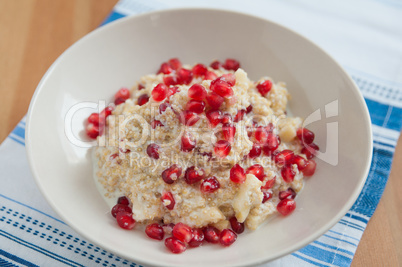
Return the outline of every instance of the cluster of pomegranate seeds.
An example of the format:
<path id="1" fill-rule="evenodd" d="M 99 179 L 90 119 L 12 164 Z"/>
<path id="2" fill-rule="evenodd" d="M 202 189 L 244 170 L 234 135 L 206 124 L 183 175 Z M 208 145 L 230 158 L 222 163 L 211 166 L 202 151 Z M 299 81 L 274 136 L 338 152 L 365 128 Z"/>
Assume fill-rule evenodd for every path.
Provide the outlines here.
<path id="1" fill-rule="evenodd" d="M 145 104 L 149 101 L 149 96 L 147 94 L 143 94 L 139 96 L 137 100 L 137 104 L 140 106 L 144 105 Z"/>
<path id="2" fill-rule="evenodd" d="M 164 231 L 162 226 L 157 223 L 153 223 L 146 226 L 145 232 L 147 235 L 149 237 L 156 240 L 163 240 L 164 236 Z"/>
<path id="3" fill-rule="evenodd" d="M 230 179 L 232 182 L 240 184 L 245 182 L 246 178 L 246 173 L 244 170 L 239 164 L 236 164 L 231 168 L 230 173 Z"/>
<path id="4" fill-rule="evenodd" d="M 130 92 L 128 88 L 121 88 L 115 95 L 115 97 L 114 104 L 117 105 L 124 103 L 126 100 L 130 98 Z"/>
<path id="5" fill-rule="evenodd" d="M 172 184 L 181 176 L 182 172 L 182 168 L 179 165 L 175 164 L 174 164 L 162 172 L 162 178 L 166 184 Z"/>
<path id="6" fill-rule="evenodd" d="M 132 210 L 130 206 L 129 205 L 130 203 L 127 197 L 123 196 L 118 198 L 117 203 L 112 209 L 111 212 L 112 216 L 116 218 L 116 221 L 119 226 L 124 229 L 129 230 L 133 229 L 135 225 L 136 221 L 133 219 L 132 214 Z"/>
<path id="7" fill-rule="evenodd" d="M 185 173 L 184 178 L 187 184 L 193 184 L 198 182 L 205 178 L 205 171 L 201 168 L 196 169 L 195 166 L 194 166 L 187 168 L 187 169 Z"/>
<path id="8" fill-rule="evenodd" d="M 279 213 L 285 216 L 288 215 L 294 211 L 296 207 L 296 203 L 293 199 L 289 199 L 287 198 L 280 201 L 277 206 L 277 209 Z"/>
<path id="9" fill-rule="evenodd" d="M 181 150 L 185 152 L 189 152 L 193 150 L 194 149 L 196 145 L 196 141 L 192 134 L 189 132 L 184 132 L 181 138 Z"/>
<path id="10" fill-rule="evenodd" d="M 239 234 L 243 233 L 245 228 L 244 223 L 242 223 L 238 222 L 237 218 L 236 217 L 232 217 L 229 221 L 232 229 L 235 233 Z"/>
<path id="11" fill-rule="evenodd" d="M 86 132 L 87 136 L 93 139 L 96 139 L 101 133 L 105 124 L 106 124 L 106 118 L 112 114 L 113 108 L 112 106 L 108 106 L 98 114 L 98 113 L 91 113 L 87 120 L 88 123 L 86 127 Z"/>
<path id="12" fill-rule="evenodd" d="M 169 210 L 173 210 L 175 205 L 175 201 L 172 193 L 170 192 L 164 192 L 161 197 L 161 200 L 164 206 Z"/>
<path id="13" fill-rule="evenodd" d="M 262 96 L 266 96 L 270 91 L 272 87 L 272 82 L 270 80 L 267 80 L 260 82 L 256 87 L 259 92 Z"/>
<path id="14" fill-rule="evenodd" d="M 256 176 L 260 181 L 263 181 L 265 176 L 264 172 L 264 168 L 259 164 L 254 164 L 247 169 L 246 173 L 248 174 L 252 174 Z"/>
<path id="15" fill-rule="evenodd" d="M 201 192 L 205 194 L 210 193 L 212 193 L 216 191 L 220 188 L 220 184 L 218 180 L 217 180 L 215 176 L 213 176 L 203 180 L 200 186 L 200 188 Z"/>
<path id="16" fill-rule="evenodd" d="M 216 144 L 215 142 L 214 151 L 215 155 L 219 157 L 220 158 L 224 158 L 230 153 L 231 147 L 230 143 L 228 141 L 224 140 L 219 140 Z"/>
<path id="17" fill-rule="evenodd" d="M 158 145 L 154 143 L 150 144 L 149 144 L 147 148 L 147 152 L 148 156 L 155 159 L 159 159 L 159 147 L 160 149 L 159 145 Z"/>

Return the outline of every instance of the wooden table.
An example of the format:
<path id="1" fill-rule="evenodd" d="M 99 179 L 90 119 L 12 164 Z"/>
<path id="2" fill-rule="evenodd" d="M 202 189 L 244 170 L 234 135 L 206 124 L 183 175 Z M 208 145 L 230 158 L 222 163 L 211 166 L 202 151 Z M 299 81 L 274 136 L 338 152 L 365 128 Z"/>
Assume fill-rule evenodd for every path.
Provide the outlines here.
<path id="1" fill-rule="evenodd" d="M 51 64 L 63 51 L 80 38 L 97 27 L 107 15 L 118 0 L 0 0 L 0 93 L 1 97 L 0 112 L 0 141 L 4 140 L 19 121 L 27 112 L 30 100 L 39 81 Z M 352 266 L 395 266 L 402 265 L 402 178 L 402 165 L 398 165 L 394 162 L 402 162 L 402 141 L 399 140 L 389 181 L 384 194 L 374 215 L 370 221 L 357 250 Z"/>

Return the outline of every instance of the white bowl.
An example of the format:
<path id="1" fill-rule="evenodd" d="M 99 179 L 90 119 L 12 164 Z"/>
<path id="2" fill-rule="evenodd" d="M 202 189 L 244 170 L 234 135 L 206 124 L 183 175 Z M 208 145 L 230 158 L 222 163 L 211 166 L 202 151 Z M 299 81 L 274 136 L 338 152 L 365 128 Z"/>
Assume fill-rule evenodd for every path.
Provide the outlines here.
<path id="1" fill-rule="evenodd" d="M 329 229 L 349 210 L 363 187 L 371 161 L 372 147 L 371 126 L 367 108 L 361 94 L 351 79 L 335 61 L 318 47 L 298 34 L 284 27 L 263 19 L 234 12 L 206 9 L 176 9 L 154 12 L 123 19 L 100 28 L 89 34 L 62 54 L 47 72 L 38 86 L 29 109 L 27 128 L 27 152 L 32 172 L 42 193 L 53 208 L 67 224 L 90 241 L 120 256 L 141 264 L 157 266 L 242 266 L 265 262 L 285 255 L 303 247 L 317 238 Z M 309 125 L 315 132 L 322 151 L 339 140 L 339 148 L 336 167 L 319 159 L 315 176 L 307 180 L 305 187 L 297 200 L 297 209 L 291 216 L 275 218 L 255 231 L 241 235 L 236 243 L 228 248 L 207 245 L 201 248 L 188 250 L 179 256 L 166 251 L 163 244 L 149 239 L 141 231 L 126 231 L 118 228 L 109 213 L 109 207 L 103 200 L 95 187 L 88 149 L 75 146 L 66 137 L 64 121 L 69 108 L 83 101 L 96 102 L 100 99 L 111 99 L 114 92 L 122 86 L 130 86 L 143 75 L 156 72 L 161 62 L 173 57 L 179 57 L 183 62 L 191 64 L 199 62 L 207 64 L 214 59 L 237 58 L 253 80 L 268 74 L 277 81 L 285 81 L 292 96 L 289 106 L 291 113 L 304 117 L 321 108 L 323 119 Z M 74 135 L 83 130 L 83 119 L 95 110 L 78 110 L 73 119 L 72 126 Z M 333 130 L 327 135 L 328 122 L 338 122 L 339 137 L 334 137 Z M 339 112 L 324 106 L 336 100 Z"/>

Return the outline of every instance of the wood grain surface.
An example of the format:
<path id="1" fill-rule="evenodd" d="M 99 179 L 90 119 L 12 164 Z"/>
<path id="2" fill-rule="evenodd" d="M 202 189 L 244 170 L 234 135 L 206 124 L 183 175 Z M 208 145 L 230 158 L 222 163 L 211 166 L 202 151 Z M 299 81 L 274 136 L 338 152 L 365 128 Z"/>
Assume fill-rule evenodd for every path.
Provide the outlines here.
<path id="1" fill-rule="evenodd" d="M 118 0 L 0 0 L 0 138 L 2 142 L 19 121 L 27 112 L 30 100 L 38 83 L 43 75 L 53 62 L 63 51 L 80 38 L 97 27 L 109 13 Z M 370 221 L 357 250 L 352 266 L 402 266 L 402 165 L 397 163 L 402 162 L 402 141 L 399 140 L 389 181 L 379 205 Z"/>

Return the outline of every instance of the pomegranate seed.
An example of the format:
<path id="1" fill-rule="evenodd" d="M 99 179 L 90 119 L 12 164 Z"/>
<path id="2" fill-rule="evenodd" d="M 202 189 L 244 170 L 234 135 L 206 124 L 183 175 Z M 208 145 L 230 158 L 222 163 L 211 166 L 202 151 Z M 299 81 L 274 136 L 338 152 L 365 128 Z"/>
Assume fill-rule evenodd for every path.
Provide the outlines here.
<path id="1" fill-rule="evenodd" d="M 221 158 L 225 158 L 230 152 L 231 148 L 231 146 L 229 142 L 225 140 L 221 140 L 217 142 L 214 147 L 214 151 L 215 155 Z"/>
<path id="2" fill-rule="evenodd" d="M 162 179 L 163 179 L 165 183 L 170 184 L 174 183 L 181 175 L 182 173 L 182 169 L 179 165 L 175 164 L 174 164 L 162 172 Z"/>
<path id="3" fill-rule="evenodd" d="M 193 184 L 198 182 L 205 178 L 205 172 L 202 168 L 198 168 L 198 170 L 195 169 L 195 166 L 194 166 L 187 168 L 187 169 L 185 173 L 184 178 L 187 184 Z"/>
<path id="4" fill-rule="evenodd" d="M 305 176 L 310 176 L 314 175 L 316 167 L 316 162 L 314 160 L 310 159 L 311 160 L 308 160 L 303 170 L 302 171 Z"/>
<path id="5" fill-rule="evenodd" d="M 124 205 L 128 206 L 129 204 L 129 200 L 126 196 L 122 196 L 118 198 L 117 203 L 118 204 Z"/>
<path id="6" fill-rule="evenodd" d="M 119 148 L 119 151 L 122 153 L 130 153 L 131 151 L 132 150 L 128 149 Z"/>
<path id="7" fill-rule="evenodd" d="M 205 100 L 207 95 L 207 91 L 206 91 L 205 87 L 199 84 L 195 84 L 191 86 L 188 91 L 188 97 L 197 100 Z"/>
<path id="8" fill-rule="evenodd" d="M 136 221 L 133 219 L 132 214 L 132 213 L 121 211 L 119 212 L 118 212 L 116 216 L 116 220 L 119 226 L 124 229 L 129 230 L 133 229 L 135 225 Z"/>
<path id="9" fill-rule="evenodd" d="M 242 223 L 238 222 L 237 218 L 236 217 L 232 217 L 229 221 L 231 225 L 231 227 L 235 233 L 239 234 L 243 233 L 245 228 L 244 223 Z"/>
<path id="10" fill-rule="evenodd" d="M 167 108 L 171 108 L 171 105 L 169 103 L 165 102 L 161 104 L 160 103 L 159 109 L 159 113 L 161 114 L 166 111 Z"/>
<path id="11" fill-rule="evenodd" d="M 268 134 L 269 134 L 263 126 L 258 126 L 255 131 L 255 136 L 256 140 L 262 144 L 265 144 L 267 142 L 268 138 Z"/>
<path id="12" fill-rule="evenodd" d="M 153 121 L 152 121 L 151 125 L 152 129 L 154 129 L 158 126 L 163 127 L 164 126 L 159 120 L 155 120 Z"/>
<path id="13" fill-rule="evenodd" d="M 296 164 L 298 168 L 299 171 L 303 170 L 305 167 L 307 162 L 306 159 L 305 159 L 299 155 L 294 155 L 292 164 Z"/>
<path id="14" fill-rule="evenodd" d="M 256 143 L 254 143 L 253 146 L 248 155 L 249 158 L 253 159 L 260 156 L 262 151 L 261 148 L 260 144 Z"/>
<path id="15" fill-rule="evenodd" d="M 281 174 L 283 179 L 286 183 L 290 183 L 293 182 L 295 175 L 295 171 L 294 173 L 293 169 L 291 165 L 286 165 L 282 167 Z"/>
<path id="16" fill-rule="evenodd" d="M 280 200 L 287 199 L 285 198 L 294 199 L 296 197 L 296 193 L 292 188 L 288 188 L 288 189 L 284 191 L 280 191 L 278 196 Z"/>
<path id="17" fill-rule="evenodd" d="M 261 95 L 264 96 L 268 94 L 272 87 L 272 82 L 270 80 L 266 80 L 264 81 L 263 81 L 256 86 Z"/>
<path id="18" fill-rule="evenodd" d="M 279 165 L 280 166 L 288 165 L 292 163 L 293 161 L 294 154 L 293 151 L 289 150 L 283 150 L 274 156 L 275 163 Z"/>
<path id="19" fill-rule="evenodd" d="M 170 74 L 173 70 L 173 69 L 169 63 L 165 62 L 163 63 L 162 63 L 158 72 L 156 73 L 159 74 L 161 73 L 166 74 Z"/>
<path id="20" fill-rule="evenodd" d="M 225 112 L 222 116 L 222 124 L 231 124 L 233 122 L 232 117 L 230 114 L 226 113 Z"/>
<path id="21" fill-rule="evenodd" d="M 249 105 L 246 109 L 246 113 L 249 114 L 253 109 L 252 105 Z"/>
<path id="22" fill-rule="evenodd" d="M 266 181 L 264 185 L 260 188 L 263 190 L 267 190 L 271 188 L 272 188 L 276 181 L 276 177 L 275 177 L 271 179 Z"/>
<path id="23" fill-rule="evenodd" d="M 207 242 L 212 243 L 218 243 L 219 241 L 220 231 L 216 228 L 212 226 L 208 226 L 203 229 L 204 234 L 204 238 Z"/>
<path id="24" fill-rule="evenodd" d="M 181 68 L 177 70 L 177 75 L 178 83 L 181 84 L 190 84 L 193 78 L 193 74 L 192 71 L 184 68 Z"/>
<path id="25" fill-rule="evenodd" d="M 228 58 L 223 65 L 223 67 L 227 70 L 231 70 L 235 71 L 240 68 L 240 64 L 238 60 Z"/>
<path id="26" fill-rule="evenodd" d="M 268 133 L 266 141 L 264 145 L 263 146 L 263 150 L 266 155 L 271 155 L 273 151 L 274 151 L 278 148 L 281 141 L 280 140 L 279 136 L 276 135 L 272 133 Z"/>
<path id="27" fill-rule="evenodd" d="M 172 210 L 173 210 L 175 205 L 175 201 L 172 193 L 170 192 L 164 192 L 162 195 L 161 200 L 163 204 L 167 209 Z"/>
<path id="28" fill-rule="evenodd" d="M 229 83 L 219 78 L 217 78 L 211 82 L 210 89 L 212 91 L 223 97 L 229 97 L 233 95 L 233 90 L 229 84 Z"/>
<path id="29" fill-rule="evenodd" d="M 262 203 L 264 203 L 270 199 L 271 199 L 273 195 L 272 194 L 272 193 L 265 191 L 261 192 L 263 193 L 263 198 Z"/>
<path id="30" fill-rule="evenodd" d="M 239 164 L 236 164 L 231 168 L 230 173 L 230 179 L 232 182 L 240 184 L 245 182 L 246 178 L 246 174 L 244 170 Z"/>
<path id="31" fill-rule="evenodd" d="M 195 148 L 196 144 L 196 140 L 195 139 L 190 132 L 184 132 L 181 138 L 181 150 L 186 152 L 190 152 L 191 151 Z"/>
<path id="32" fill-rule="evenodd" d="M 164 232 L 163 227 L 156 223 L 154 223 L 146 226 L 145 232 L 148 236 L 149 237 L 156 240 L 163 240 L 164 236 Z"/>
<path id="33" fill-rule="evenodd" d="M 213 92 L 210 92 L 207 96 L 206 98 L 207 102 L 212 109 L 212 110 L 216 110 L 220 108 L 220 107 L 224 101 L 224 98 L 217 94 Z"/>
<path id="34" fill-rule="evenodd" d="M 159 83 L 159 84 L 155 86 L 151 93 L 152 94 L 152 98 L 156 101 L 161 101 L 166 98 L 168 92 L 168 88 L 165 84 L 161 83 Z"/>
<path id="35" fill-rule="evenodd" d="M 221 245 L 225 246 L 229 246 L 235 242 L 237 238 L 237 234 L 233 231 L 229 229 L 224 229 L 220 234 L 219 241 Z"/>
<path id="36" fill-rule="evenodd" d="M 175 225 L 176 224 L 170 223 L 168 224 L 163 224 L 162 226 L 164 233 L 169 235 L 172 234 L 173 229 Z"/>
<path id="37" fill-rule="evenodd" d="M 294 211 L 296 207 L 296 204 L 294 200 L 292 199 L 284 199 L 280 201 L 277 206 L 277 210 L 280 211 L 278 212 L 285 216 L 288 215 Z"/>
<path id="38" fill-rule="evenodd" d="M 243 118 L 246 112 L 245 110 L 239 110 L 234 119 L 234 122 L 238 122 L 242 120 L 243 120 Z"/>
<path id="39" fill-rule="evenodd" d="M 126 99 L 120 98 L 116 98 L 114 102 L 114 103 L 116 106 L 121 104 L 125 103 Z"/>
<path id="40" fill-rule="evenodd" d="M 179 91 L 177 86 L 172 86 L 168 88 L 167 98 L 169 98 L 173 95 L 177 93 Z"/>
<path id="41" fill-rule="evenodd" d="M 233 143 L 236 131 L 236 127 L 234 125 L 230 124 L 224 124 L 222 127 L 222 131 L 224 139 L 228 141 L 229 143 Z"/>
<path id="42" fill-rule="evenodd" d="M 99 124 L 99 114 L 97 113 L 92 113 L 88 118 L 88 123 L 91 124 L 98 126 Z"/>
<path id="43" fill-rule="evenodd" d="M 145 104 L 149 101 L 149 96 L 146 94 L 142 94 L 144 95 L 139 96 L 137 102 L 138 105 L 141 106 Z"/>
<path id="44" fill-rule="evenodd" d="M 307 159 L 311 159 L 315 157 L 316 154 L 319 149 L 319 147 L 314 143 L 312 143 L 302 148 L 301 153 L 306 155 Z"/>
<path id="45" fill-rule="evenodd" d="M 221 121 L 222 114 L 221 111 L 217 110 L 211 110 L 206 113 L 206 116 L 209 121 L 212 127 L 216 127 Z"/>
<path id="46" fill-rule="evenodd" d="M 159 159 L 159 147 L 160 149 L 159 145 L 158 145 L 154 143 L 150 144 L 149 144 L 147 148 L 147 152 L 148 156 L 155 159 Z"/>
<path id="47" fill-rule="evenodd" d="M 260 181 L 263 181 L 264 179 L 264 168 L 259 164 L 254 164 L 247 169 L 246 173 L 248 174 L 252 174 L 256 176 Z"/>
<path id="48" fill-rule="evenodd" d="M 192 126 L 196 123 L 197 123 L 200 118 L 196 113 L 186 110 L 179 115 L 179 119 L 181 123 L 186 125 L 187 126 Z"/>
<path id="49" fill-rule="evenodd" d="M 203 101 L 195 100 L 191 100 L 187 102 L 186 106 L 186 110 L 199 114 L 201 114 L 205 109 L 205 102 Z"/>
<path id="50" fill-rule="evenodd" d="M 122 212 L 132 213 L 132 209 L 127 205 L 119 204 L 115 204 L 117 205 L 114 205 L 111 211 L 112 216 L 115 217 L 116 217 L 117 213 Z"/>
<path id="51" fill-rule="evenodd" d="M 201 192 L 205 194 L 206 193 L 212 193 L 216 191 L 220 188 L 220 184 L 216 177 L 212 176 L 212 177 L 205 179 L 201 184 L 200 188 Z"/>
<path id="52" fill-rule="evenodd" d="M 311 144 L 314 140 L 315 136 L 314 133 L 306 128 L 299 128 L 296 133 L 298 139 L 304 144 Z"/>
<path id="53" fill-rule="evenodd" d="M 234 86 L 236 82 L 236 79 L 234 74 L 230 73 L 225 73 L 227 74 L 223 74 L 220 78 L 222 80 L 227 82 L 230 86 Z"/>
<path id="54" fill-rule="evenodd" d="M 217 78 L 218 77 L 215 73 L 211 71 L 207 71 L 205 75 L 204 80 L 213 80 Z"/>
<path id="55" fill-rule="evenodd" d="M 189 246 L 192 247 L 198 247 L 203 244 L 204 238 L 204 234 L 202 230 L 203 229 L 195 228 L 197 229 L 193 229 L 193 237 L 188 243 Z"/>
<path id="56" fill-rule="evenodd" d="M 115 95 L 115 99 L 121 98 L 125 100 L 129 99 L 130 97 L 130 92 L 128 88 L 121 88 Z"/>
<path id="57" fill-rule="evenodd" d="M 168 61 L 168 62 L 170 65 L 174 70 L 179 70 L 177 69 L 181 68 L 182 64 L 180 60 L 177 58 L 173 58 Z"/>
<path id="58" fill-rule="evenodd" d="M 186 245 L 181 241 L 174 237 L 170 237 L 166 239 L 165 240 L 165 245 L 171 252 L 175 254 L 179 254 L 185 251 L 186 249 Z"/>
<path id="59" fill-rule="evenodd" d="M 170 86 L 177 85 L 178 83 L 177 77 L 173 75 L 163 76 L 163 81 L 166 86 Z"/>
<path id="60" fill-rule="evenodd" d="M 207 71 L 208 71 L 206 66 L 202 64 L 196 64 L 192 69 L 193 74 L 197 77 L 197 76 L 201 76 L 205 75 Z"/>
<path id="61" fill-rule="evenodd" d="M 99 127 L 98 125 L 94 125 L 93 123 L 89 123 L 86 127 L 86 132 L 87 136 L 93 139 L 96 139 L 100 134 Z"/>
<path id="62" fill-rule="evenodd" d="M 103 124 L 104 126 L 105 122 L 105 119 L 112 114 L 112 112 L 114 108 L 110 106 L 106 106 L 108 107 L 104 107 L 106 108 L 102 110 L 99 114 L 99 124 Z"/>
<path id="63" fill-rule="evenodd" d="M 188 243 L 193 237 L 193 232 L 191 228 L 187 225 L 180 222 L 174 226 L 172 233 L 173 236 L 179 240 L 185 243 Z"/>
<path id="64" fill-rule="evenodd" d="M 221 67 L 221 63 L 220 62 L 216 60 L 217 61 L 213 61 L 210 65 L 210 67 L 216 70 L 220 69 Z"/>
<path id="65" fill-rule="evenodd" d="M 141 84 L 138 84 L 138 90 L 141 90 L 145 88 L 145 86 Z"/>

